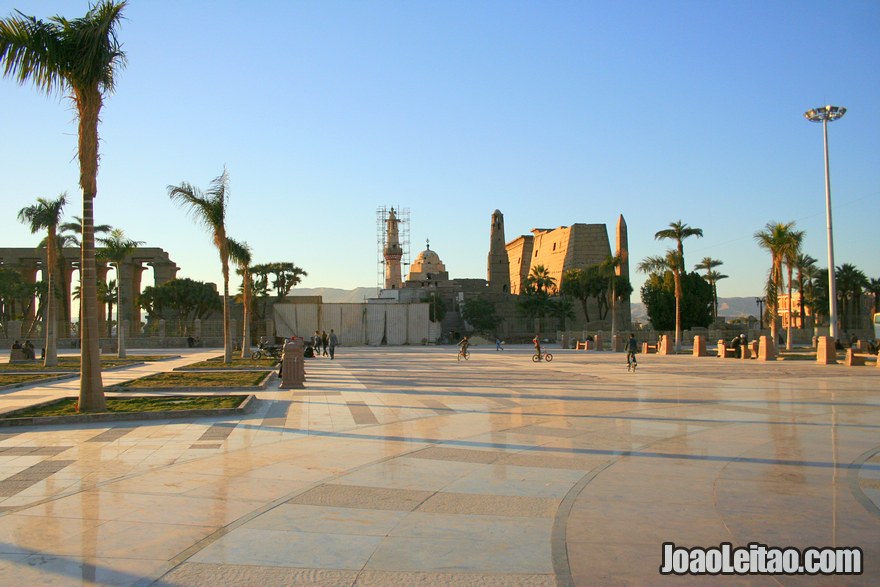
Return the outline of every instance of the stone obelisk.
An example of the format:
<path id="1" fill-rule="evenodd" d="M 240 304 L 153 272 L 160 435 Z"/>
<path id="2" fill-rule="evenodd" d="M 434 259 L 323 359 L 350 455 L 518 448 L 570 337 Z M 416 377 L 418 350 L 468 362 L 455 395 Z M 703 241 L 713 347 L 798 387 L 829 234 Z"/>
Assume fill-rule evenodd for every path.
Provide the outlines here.
<path id="1" fill-rule="evenodd" d="M 508 254 L 506 248 L 503 213 L 496 209 L 492 214 L 491 218 L 490 247 L 488 257 L 487 279 L 490 292 L 510 293 L 510 270 Z"/>
<path id="2" fill-rule="evenodd" d="M 617 276 L 629 279 L 630 274 L 629 267 L 629 258 L 627 228 L 625 220 L 621 213 L 618 220 L 616 230 L 616 254 L 621 258 L 621 263 L 615 270 Z M 632 329 L 631 306 L 631 297 L 629 294 L 617 304 L 617 323 L 621 330 Z"/>
<path id="3" fill-rule="evenodd" d="M 393 206 L 386 220 L 386 234 L 385 245 L 383 251 L 383 255 L 385 262 L 385 278 L 384 289 L 399 289 L 403 286 L 401 275 L 401 260 L 403 252 L 399 242 L 399 220 L 397 219 Z"/>

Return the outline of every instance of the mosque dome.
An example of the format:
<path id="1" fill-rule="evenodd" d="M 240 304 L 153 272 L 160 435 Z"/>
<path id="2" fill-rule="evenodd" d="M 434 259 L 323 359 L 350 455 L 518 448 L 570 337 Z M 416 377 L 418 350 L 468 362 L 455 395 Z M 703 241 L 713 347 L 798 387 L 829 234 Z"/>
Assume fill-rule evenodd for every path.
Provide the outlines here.
<path id="1" fill-rule="evenodd" d="M 409 281 L 434 281 L 440 279 L 448 279 L 448 275 L 445 266 L 437 253 L 430 249 L 429 243 L 426 249 L 418 254 L 416 258 L 410 266 Z"/>

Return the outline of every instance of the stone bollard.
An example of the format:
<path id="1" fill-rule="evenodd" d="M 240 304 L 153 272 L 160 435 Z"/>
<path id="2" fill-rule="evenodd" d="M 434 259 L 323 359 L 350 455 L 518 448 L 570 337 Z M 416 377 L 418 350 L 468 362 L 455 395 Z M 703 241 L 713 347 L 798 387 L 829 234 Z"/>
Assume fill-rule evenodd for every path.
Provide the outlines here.
<path id="1" fill-rule="evenodd" d="M 747 360 L 752 358 L 752 354 L 751 349 L 752 347 L 750 343 L 745 343 L 740 346 L 741 355 L 741 359 Z"/>
<path id="2" fill-rule="evenodd" d="M 612 352 L 623 352 L 624 348 L 624 341 L 623 336 L 619 335 L 620 334 L 616 334 L 612 336 L 611 349 Z"/>
<path id="3" fill-rule="evenodd" d="M 717 356 L 720 358 L 726 358 L 727 354 L 726 345 L 726 341 L 723 339 L 719 339 L 717 343 Z"/>
<path id="4" fill-rule="evenodd" d="M 817 342 L 817 364 L 837 364 L 836 351 L 834 341 L 830 336 L 819 336 Z"/>
<path id="5" fill-rule="evenodd" d="M 707 356 L 707 348 L 706 338 L 701 335 L 695 335 L 693 341 L 693 356 L 698 357 L 702 357 Z"/>
<path id="6" fill-rule="evenodd" d="M 759 345 L 759 341 L 757 340 L 753 340 L 748 343 L 750 350 L 752 358 L 757 358 Z"/>
<path id="7" fill-rule="evenodd" d="M 661 335 L 660 340 L 658 344 L 658 354 L 665 355 L 670 355 L 674 354 L 674 350 L 672 341 L 670 335 Z"/>
<path id="8" fill-rule="evenodd" d="M 601 334 L 597 334 L 594 338 L 594 350 L 599 351 L 603 351 L 603 345 L 602 338 Z"/>
<path id="9" fill-rule="evenodd" d="M 757 359 L 763 361 L 776 360 L 776 354 L 773 342 L 770 336 L 762 335 L 759 339 L 759 343 Z"/>
<path id="10" fill-rule="evenodd" d="M 304 364 L 304 344 L 303 340 L 297 338 L 286 343 L 283 350 L 281 364 L 281 389 L 304 388 L 305 375 Z"/>
<path id="11" fill-rule="evenodd" d="M 565 333 L 560 336 L 560 345 L 562 349 L 566 349 L 569 348 L 568 345 L 568 337 Z"/>

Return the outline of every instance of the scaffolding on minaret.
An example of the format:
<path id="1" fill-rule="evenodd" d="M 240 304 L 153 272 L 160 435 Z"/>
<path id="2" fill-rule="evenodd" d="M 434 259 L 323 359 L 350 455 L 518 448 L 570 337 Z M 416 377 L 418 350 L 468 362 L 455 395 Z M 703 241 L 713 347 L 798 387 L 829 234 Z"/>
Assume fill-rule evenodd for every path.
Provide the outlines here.
<path id="1" fill-rule="evenodd" d="M 376 214 L 377 240 L 377 287 L 380 291 L 384 288 L 385 280 L 385 265 L 384 250 L 387 243 L 386 224 L 389 215 L 389 208 L 385 206 L 377 207 Z M 401 269 L 404 273 L 410 262 L 410 209 L 394 206 L 390 208 L 394 210 L 398 221 L 398 239 L 402 252 Z"/>

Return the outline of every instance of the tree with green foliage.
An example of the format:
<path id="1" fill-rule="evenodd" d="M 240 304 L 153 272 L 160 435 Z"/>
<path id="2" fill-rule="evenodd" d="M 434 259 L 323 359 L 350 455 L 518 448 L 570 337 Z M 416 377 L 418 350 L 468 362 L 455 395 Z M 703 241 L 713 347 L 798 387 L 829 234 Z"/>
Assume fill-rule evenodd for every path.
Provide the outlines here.
<path id="1" fill-rule="evenodd" d="M 36 204 L 21 209 L 18 214 L 19 220 L 28 225 L 33 234 L 45 229 L 48 233 L 46 240 L 47 262 L 44 268 L 49 294 L 46 299 L 46 305 L 43 322 L 45 327 L 45 344 L 44 367 L 57 366 L 57 338 L 55 314 L 58 303 L 58 298 L 55 285 L 59 280 L 59 276 L 56 272 L 57 266 L 57 229 L 60 222 L 63 209 L 67 202 L 65 193 L 64 193 L 54 200 L 38 198 Z"/>
<path id="2" fill-rule="evenodd" d="M 755 233 L 754 238 L 758 246 L 768 251 L 771 255 L 771 265 L 765 292 L 768 312 L 771 318 L 770 323 L 771 337 L 775 343 L 777 338 L 779 307 L 778 295 L 784 286 L 783 269 L 784 260 L 790 253 L 790 249 L 795 245 L 796 239 L 792 236 L 798 231 L 794 231 L 794 222 L 784 223 L 772 221 L 765 225 L 764 229 Z"/>
<path id="3" fill-rule="evenodd" d="M 38 282 L 34 284 L 27 283 L 18 271 L 0 266 L 0 326 L 7 334 L 8 322 L 16 320 L 20 320 L 32 310 L 35 297 L 45 298 L 44 290 L 45 282 Z M 35 321 L 43 311 L 39 309 L 36 313 Z"/>
<path id="4" fill-rule="evenodd" d="M 481 295 L 465 300 L 461 310 L 462 318 L 476 331 L 481 334 L 488 336 L 495 336 L 498 327 L 503 321 L 503 317 L 498 314 L 496 304 L 486 296 Z"/>
<path id="5" fill-rule="evenodd" d="M 681 348 L 682 314 L 683 293 L 681 255 L 676 250 L 670 249 L 665 256 L 646 257 L 637 267 L 638 271 L 649 274 L 663 275 L 667 273 L 671 274 L 673 282 L 673 292 L 675 304 L 674 319 L 675 342 L 674 347 L 677 353 Z M 644 296 L 644 286 L 643 289 L 643 301 L 647 306 Z M 655 323 L 651 320 L 656 329 L 660 330 Z"/>
<path id="6" fill-rule="evenodd" d="M 0 21 L 0 65 L 4 70 L 4 75 L 13 77 L 20 83 L 32 82 L 39 90 L 49 94 L 69 91 L 77 111 L 78 127 L 78 154 L 83 202 L 83 240 L 80 269 L 84 293 L 80 328 L 82 337 L 80 391 L 78 410 L 84 412 L 103 411 L 106 406 L 102 383 L 99 345 L 96 266 L 95 260 L 93 200 L 97 194 L 98 148 L 98 127 L 104 96 L 113 92 L 116 70 L 124 64 L 125 57 L 115 33 L 126 1 L 104 0 L 91 7 L 84 17 L 70 20 L 58 15 L 44 21 L 20 13 Z"/>
<path id="7" fill-rule="evenodd" d="M 799 294 L 801 307 L 801 319 L 799 325 L 800 330 L 806 328 L 806 310 L 809 306 L 810 301 L 807 288 L 808 288 L 816 269 L 817 260 L 809 255 L 804 253 L 800 253 L 796 260 L 797 277 Z"/>
<path id="8" fill-rule="evenodd" d="M 705 271 L 704 278 L 710 285 L 713 291 L 713 321 L 717 320 L 718 310 L 717 281 L 729 277 L 714 270 L 715 268 L 723 265 L 723 261 L 708 257 L 704 257 L 701 262 L 695 265 L 693 269 Z"/>
<path id="9" fill-rule="evenodd" d="M 837 284 L 841 321 L 845 328 L 858 328 L 861 324 L 862 307 L 861 300 L 864 290 L 869 284 L 866 274 L 852 264 L 845 263 L 838 267 L 835 275 Z"/>
<path id="10" fill-rule="evenodd" d="M 230 338 L 229 291 L 229 250 L 226 232 L 226 216 L 229 194 L 229 179 L 227 171 L 224 166 L 222 174 L 212 180 L 208 189 L 204 192 L 191 184 L 184 182 L 176 186 L 170 184 L 167 188 L 170 199 L 186 209 L 197 224 L 201 224 L 211 234 L 213 242 L 219 253 L 223 280 L 223 319 L 224 363 L 229 365 L 232 360 L 232 347 Z"/>
<path id="11" fill-rule="evenodd" d="M 126 358 L 126 353 L 124 325 L 120 311 L 123 301 L 122 294 L 121 265 L 124 260 L 144 242 L 126 238 L 122 229 L 113 229 L 108 237 L 103 237 L 95 239 L 102 247 L 97 256 L 110 262 L 115 268 L 118 286 L 116 290 L 117 296 L 117 314 L 119 318 L 117 322 L 117 350 L 119 358 Z M 131 296 L 137 296 L 139 292 L 131 292 Z"/>
<path id="12" fill-rule="evenodd" d="M 583 311 L 586 321 L 589 322 L 590 318 L 588 307 L 588 301 L 593 295 L 593 289 L 590 284 L 588 272 L 585 269 L 578 268 L 565 271 L 563 274 L 560 287 L 561 294 L 579 302 Z"/>
<path id="13" fill-rule="evenodd" d="M 421 302 L 429 304 L 429 320 L 433 322 L 442 322 L 442 321 L 446 314 L 447 310 L 446 304 L 442 297 L 437 292 L 433 292 L 421 298 Z"/>
<path id="14" fill-rule="evenodd" d="M 161 319 L 166 311 L 172 312 L 177 323 L 178 331 L 182 333 L 187 333 L 191 331 L 194 319 L 203 319 L 222 309 L 223 301 L 213 285 L 187 278 L 177 278 L 158 286 L 147 286 L 139 297 L 139 305 L 147 312 L 149 319 Z"/>
<path id="15" fill-rule="evenodd" d="M 641 289 L 641 298 L 646 307 L 649 319 L 654 328 L 659 331 L 670 331 L 677 327 L 688 329 L 695 327 L 707 327 L 712 321 L 712 288 L 701 276 L 694 272 L 682 275 L 681 282 L 684 293 L 679 309 L 675 294 L 675 281 L 671 271 L 651 273 Z"/>

